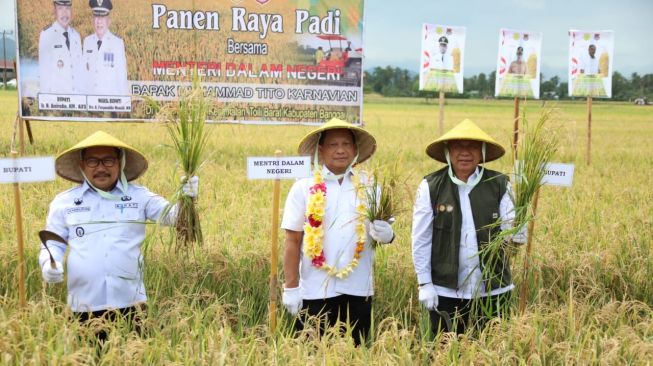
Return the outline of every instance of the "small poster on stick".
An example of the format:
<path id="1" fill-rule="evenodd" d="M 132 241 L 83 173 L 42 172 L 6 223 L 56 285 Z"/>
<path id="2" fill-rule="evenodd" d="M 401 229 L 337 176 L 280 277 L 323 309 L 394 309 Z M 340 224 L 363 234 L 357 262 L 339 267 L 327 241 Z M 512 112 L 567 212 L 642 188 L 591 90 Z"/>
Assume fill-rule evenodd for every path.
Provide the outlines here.
<path id="1" fill-rule="evenodd" d="M 498 52 L 497 65 L 495 89 L 495 96 L 515 97 L 524 98 L 532 98 L 539 99 L 540 95 L 540 70 L 542 35 L 541 33 L 508 29 L 501 29 L 499 33 L 499 48 Z"/>
<path id="2" fill-rule="evenodd" d="M 569 78 L 568 91 L 570 96 L 610 98 L 612 93 L 611 88 L 613 66 L 614 36 L 614 32 L 609 30 L 605 31 L 593 31 L 569 30 L 569 57 L 568 80 Z"/>
<path id="3" fill-rule="evenodd" d="M 438 91 L 463 93 L 465 31 L 464 27 L 428 24 L 423 24 L 422 31 L 421 63 L 420 67 L 419 84 L 419 89 L 427 91 Z"/>

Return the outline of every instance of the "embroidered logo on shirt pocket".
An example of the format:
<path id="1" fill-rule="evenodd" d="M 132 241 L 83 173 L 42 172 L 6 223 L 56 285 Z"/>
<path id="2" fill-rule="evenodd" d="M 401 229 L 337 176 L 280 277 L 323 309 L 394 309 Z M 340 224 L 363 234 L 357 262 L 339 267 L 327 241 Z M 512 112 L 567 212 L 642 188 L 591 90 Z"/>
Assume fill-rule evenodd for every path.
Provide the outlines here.
<path id="1" fill-rule="evenodd" d="M 118 223 L 119 230 L 118 231 L 118 236 L 133 238 L 136 234 L 140 232 L 141 228 L 144 230 L 143 220 L 145 222 L 144 211 L 140 207 L 139 203 L 135 202 L 128 203 L 115 203 L 114 218 L 115 222 Z"/>
<path id="2" fill-rule="evenodd" d="M 90 207 L 88 206 L 82 206 L 80 207 L 71 207 L 66 209 L 65 211 L 66 215 L 69 215 L 73 213 L 84 212 L 90 212 Z"/>
<path id="3" fill-rule="evenodd" d="M 139 208 L 139 204 L 136 202 L 131 202 L 127 203 L 117 203 L 115 204 L 115 208 L 120 210 L 121 213 L 123 213 L 127 210 L 131 211 L 135 209 L 137 210 Z"/>

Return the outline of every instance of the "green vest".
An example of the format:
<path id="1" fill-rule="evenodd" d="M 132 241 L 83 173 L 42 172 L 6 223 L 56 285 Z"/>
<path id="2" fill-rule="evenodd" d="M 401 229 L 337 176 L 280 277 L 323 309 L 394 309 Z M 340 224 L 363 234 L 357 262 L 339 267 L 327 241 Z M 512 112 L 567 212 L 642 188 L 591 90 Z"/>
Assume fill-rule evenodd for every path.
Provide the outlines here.
<path id="1" fill-rule="evenodd" d="M 431 205 L 435 218 L 433 224 L 431 259 L 431 266 L 432 282 L 437 285 L 454 289 L 458 289 L 458 276 L 462 215 L 460 207 L 458 186 L 452 182 L 448 174 L 448 166 L 425 177 L 429 187 Z M 487 291 L 511 285 L 511 277 L 508 258 L 502 248 L 497 255 L 492 256 L 482 253 L 482 249 L 489 243 L 491 238 L 500 233 L 500 215 L 499 210 L 500 202 L 505 193 L 508 180 L 507 176 L 495 171 L 485 169 L 481 180 L 471 191 L 469 195 L 480 255 L 479 259 L 483 281 Z"/>

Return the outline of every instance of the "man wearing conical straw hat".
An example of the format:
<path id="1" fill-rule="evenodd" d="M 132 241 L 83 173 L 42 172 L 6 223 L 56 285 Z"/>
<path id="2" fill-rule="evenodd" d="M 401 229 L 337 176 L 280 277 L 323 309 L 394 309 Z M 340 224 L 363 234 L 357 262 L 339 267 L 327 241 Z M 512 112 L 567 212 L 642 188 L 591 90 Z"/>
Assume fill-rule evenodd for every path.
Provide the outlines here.
<path id="1" fill-rule="evenodd" d="M 414 207 L 412 233 L 412 245 L 413 259 L 419 285 L 419 300 L 429 310 L 432 330 L 435 333 L 445 330 L 451 332 L 464 333 L 466 325 L 471 323 L 482 324 L 488 318 L 502 315 L 510 298 L 513 287 L 509 265 L 503 245 L 491 251 L 492 239 L 505 238 L 519 244 L 526 243 L 526 231 L 518 232 L 509 237 L 514 217 L 514 211 L 508 178 L 501 173 L 485 168 L 482 164 L 498 159 L 505 153 L 504 148 L 471 121 L 466 119 L 429 145 L 426 150 L 427 156 L 448 165 L 424 177 L 419 186 Z"/>
<path id="2" fill-rule="evenodd" d="M 169 202 L 144 187 L 129 182 L 138 178 L 147 170 L 148 162 L 141 152 L 104 132 L 98 131 L 57 156 L 55 166 L 58 176 L 80 185 L 58 194 L 51 203 L 45 229 L 58 235 L 66 241 L 69 249 L 67 257 L 68 291 L 67 302 L 76 317 L 84 322 L 91 318 L 101 316 L 116 317 L 114 310 L 124 316 L 134 316 L 146 301 L 142 272 L 142 259 L 140 248 L 145 238 L 145 222 L 150 221 L 159 221 L 163 224 L 173 224 L 176 217 L 176 208 L 167 209 Z M 39 257 L 39 262 L 44 280 L 49 283 L 58 283 L 64 280 L 64 255 L 67 249 L 65 244 L 50 240 L 47 244 L 49 252 L 43 245 Z M 183 193 L 195 197 L 198 192 L 198 177 L 193 177 L 182 187 Z M 54 259 L 51 263 L 49 251 Z"/>
<path id="3" fill-rule="evenodd" d="M 335 118 L 310 133 L 301 140 L 298 150 L 300 154 L 313 156 L 314 169 L 313 177 L 300 180 L 293 185 L 287 198 L 281 227 L 286 230 L 284 262 L 285 282 L 282 303 L 293 317 L 301 311 L 302 315 L 296 323 L 297 330 L 301 330 L 309 316 L 325 316 L 328 324 L 333 325 L 338 321 L 351 324 L 355 343 L 359 344 L 366 339 L 371 323 L 371 305 L 373 292 L 373 267 L 374 251 L 369 238 L 380 243 L 390 243 L 395 236 L 390 223 L 378 219 L 369 224 L 365 217 L 365 198 L 360 195 L 369 185 L 367 177 L 353 166 L 369 159 L 376 150 L 376 142 L 373 136 L 363 129 Z"/>

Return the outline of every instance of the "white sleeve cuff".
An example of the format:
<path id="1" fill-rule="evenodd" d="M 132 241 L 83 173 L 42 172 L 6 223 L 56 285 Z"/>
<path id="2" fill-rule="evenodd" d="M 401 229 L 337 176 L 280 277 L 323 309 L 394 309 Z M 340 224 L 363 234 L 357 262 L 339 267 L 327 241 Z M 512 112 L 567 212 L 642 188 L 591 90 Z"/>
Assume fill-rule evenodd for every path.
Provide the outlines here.
<path id="1" fill-rule="evenodd" d="M 432 282 L 432 278 L 431 273 L 419 273 L 418 272 L 417 277 L 418 284 L 430 283 Z"/>

